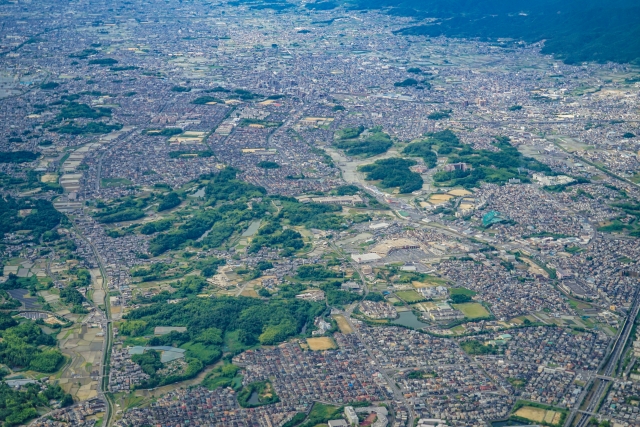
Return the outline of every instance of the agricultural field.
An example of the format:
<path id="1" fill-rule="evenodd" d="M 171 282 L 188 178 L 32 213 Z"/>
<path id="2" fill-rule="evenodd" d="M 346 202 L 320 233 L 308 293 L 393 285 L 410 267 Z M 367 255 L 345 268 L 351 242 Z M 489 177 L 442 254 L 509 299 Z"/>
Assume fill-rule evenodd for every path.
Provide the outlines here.
<path id="1" fill-rule="evenodd" d="M 100 369 L 104 337 L 100 336 L 101 328 L 92 328 L 87 325 L 75 325 L 70 329 L 61 331 L 58 336 L 60 351 L 71 360 L 63 369 L 60 376 L 59 383 L 62 388 L 79 400 L 94 398 L 98 395 L 99 386 L 97 381 L 91 378 L 92 372 Z"/>
<path id="2" fill-rule="evenodd" d="M 337 348 L 337 346 L 331 337 L 319 337 L 317 338 L 308 338 L 306 341 L 308 346 L 310 350 L 315 351 L 320 351 L 333 349 Z"/>
<path id="3" fill-rule="evenodd" d="M 350 334 L 354 332 L 350 325 L 348 323 L 344 316 L 340 315 L 337 315 L 333 317 L 335 319 L 337 323 L 341 333 L 346 334 Z"/>
<path id="4" fill-rule="evenodd" d="M 472 303 L 455 304 L 453 307 L 462 312 L 467 318 L 472 319 L 480 318 L 489 317 L 490 315 L 489 311 L 483 306 L 479 303 L 472 302 Z"/>

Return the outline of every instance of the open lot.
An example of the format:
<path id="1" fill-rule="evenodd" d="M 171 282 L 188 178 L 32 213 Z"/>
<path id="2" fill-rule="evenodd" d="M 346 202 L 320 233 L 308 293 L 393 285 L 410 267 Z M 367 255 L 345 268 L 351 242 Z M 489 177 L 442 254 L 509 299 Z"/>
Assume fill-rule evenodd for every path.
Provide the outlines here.
<path id="1" fill-rule="evenodd" d="M 353 330 L 346 320 L 344 316 L 340 315 L 337 315 L 333 317 L 335 319 L 337 323 L 341 333 L 345 334 L 349 334 L 353 333 Z"/>
<path id="2" fill-rule="evenodd" d="M 332 338 L 328 337 L 320 337 L 316 338 L 309 338 L 306 340 L 308 345 L 311 350 L 315 351 L 319 351 L 332 349 L 337 348 L 335 343 Z"/>

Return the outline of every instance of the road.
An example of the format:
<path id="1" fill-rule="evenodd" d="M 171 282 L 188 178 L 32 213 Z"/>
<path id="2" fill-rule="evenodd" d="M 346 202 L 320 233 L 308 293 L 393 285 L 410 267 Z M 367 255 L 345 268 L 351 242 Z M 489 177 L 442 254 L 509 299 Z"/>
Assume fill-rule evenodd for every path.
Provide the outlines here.
<path id="1" fill-rule="evenodd" d="M 387 383 L 389 387 L 393 391 L 396 401 L 402 401 L 408 413 L 408 421 L 406 425 L 410 427 L 414 425 L 414 416 L 412 407 L 401 391 L 396 385 L 395 381 L 386 373 L 384 369 L 380 368 L 379 371 Z M 351 328 L 358 337 L 360 341 L 363 345 L 370 359 L 371 360 L 376 361 L 370 348 L 366 343 L 359 331 L 352 322 L 350 315 L 350 312 L 345 312 L 345 319 Z"/>
<path id="2" fill-rule="evenodd" d="M 595 389 L 588 398 L 587 405 L 583 411 L 587 413 L 597 413 L 598 407 L 611 383 L 610 378 L 617 373 L 620 360 L 623 355 L 634 324 L 640 310 L 640 290 L 635 293 L 632 306 L 623 326 L 620 331 L 616 340 L 605 360 L 607 361 Z M 576 427 L 586 427 L 591 417 L 581 411 L 581 415 Z M 567 419 L 565 427 L 571 426 L 574 417 L 575 417 L 579 407 L 584 405 L 584 399 L 582 405 L 578 404 Z"/>
<path id="3" fill-rule="evenodd" d="M 108 395 L 108 372 L 110 361 L 110 356 L 112 341 L 112 333 L 111 316 L 108 297 L 109 293 L 107 276 L 102 259 L 97 249 L 91 241 L 83 236 L 74 224 L 73 228 L 77 235 L 87 242 L 94 254 L 98 263 L 102 279 L 102 284 L 105 294 L 104 305 L 105 309 L 103 313 L 106 321 L 103 325 L 105 329 L 105 339 L 103 345 L 103 356 L 99 382 L 100 388 L 99 397 L 107 403 L 102 425 L 106 427 L 110 427 L 114 411 L 112 399 Z M 94 301 L 88 301 L 94 306 L 97 311 L 102 311 L 99 307 L 95 306 Z"/>

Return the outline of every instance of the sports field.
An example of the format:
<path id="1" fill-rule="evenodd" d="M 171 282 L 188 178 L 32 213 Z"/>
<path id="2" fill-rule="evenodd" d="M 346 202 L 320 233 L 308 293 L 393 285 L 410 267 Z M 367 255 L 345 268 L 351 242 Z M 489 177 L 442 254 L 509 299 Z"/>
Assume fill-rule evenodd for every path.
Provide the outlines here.
<path id="1" fill-rule="evenodd" d="M 425 298 L 420 294 L 414 290 L 404 290 L 402 291 L 397 291 L 396 290 L 395 295 L 404 301 L 410 304 L 421 301 L 423 301 Z"/>
<path id="2" fill-rule="evenodd" d="M 489 317 L 490 315 L 489 311 L 485 307 L 478 303 L 472 302 L 470 303 L 457 304 L 453 306 L 462 312 L 467 318 L 471 319 Z"/>
<path id="3" fill-rule="evenodd" d="M 319 351 L 332 349 L 337 348 L 335 343 L 332 338 L 328 337 L 320 337 L 316 338 L 309 338 L 306 340 L 308 345 L 311 350 L 315 351 Z"/>
<path id="4" fill-rule="evenodd" d="M 560 421 L 562 416 L 561 413 L 555 411 L 532 407 L 528 406 L 524 406 L 516 411 L 514 414 L 515 415 L 522 418 L 537 422 L 543 422 L 548 423 L 553 425 L 557 425 Z"/>

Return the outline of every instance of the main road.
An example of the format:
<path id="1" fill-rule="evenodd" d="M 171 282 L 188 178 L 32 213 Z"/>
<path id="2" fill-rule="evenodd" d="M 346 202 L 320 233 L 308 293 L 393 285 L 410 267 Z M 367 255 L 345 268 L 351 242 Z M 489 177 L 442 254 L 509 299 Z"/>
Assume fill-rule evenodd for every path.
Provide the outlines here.
<path id="1" fill-rule="evenodd" d="M 598 407 L 601 401 L 606 397 L 605 394 L 611 381 L 610 378 L 617 373 L 617 368 L 622 357 L 633 328 L 636 319 L 640 310 L 640 289 L 635 293 L 632 305 L 621 329 L 611 349 L 607 356 L 608 358 L 603 369 L 602 376 L 598 376 L 598 380 L 596 388 L 593 392 L 587 395 L 586 407 L 582 412 L 576 427 L 586 427 L 591 417 L 587 413 L 597 413 Z M 583 406 L 585 402 L 583 401 L 574 408 L 565 425 L 567 427 L 571 426 L 573 419 L 578 411 L 578 406 Z"/>
<path id="2" fill-rule="evenodd" d="M 77 235 L 83 239 L 90 247 L 98 263 L 102 279 L 102 285 L 105 293 L 104 306 L 104 316 L 106 321 L 104 325 L 105 329 L 105 338 L 103 346 L 103 353 L 99 384 L 100 390 L 100 395 L 106 403 L 106 408 L 102 426 L 110 427 L 114 413 L 113 403 L 108 394 L 108 373 L 109 369 L 112 340 L 112 332 L 111 315 L 109 301 L 108 277 L 101 256 L 91 240 L 82 235 L 79 229 L 73 225 L 73 228 Z M 100 310 L 99 306 L 94 309 Z M 92 300 L 91 303 L 95 305 Z"/>

